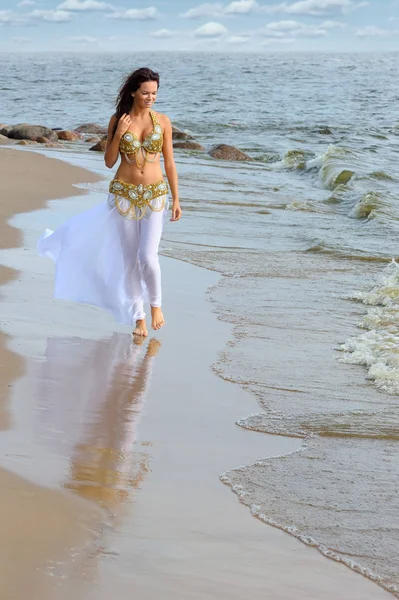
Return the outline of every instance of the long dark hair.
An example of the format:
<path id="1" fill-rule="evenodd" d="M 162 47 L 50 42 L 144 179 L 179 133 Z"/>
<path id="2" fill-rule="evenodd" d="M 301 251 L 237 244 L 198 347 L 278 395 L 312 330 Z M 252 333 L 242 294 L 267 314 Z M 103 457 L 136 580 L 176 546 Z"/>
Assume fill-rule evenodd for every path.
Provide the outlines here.
<path id="1" fill-rule="evenodd" d="M 125 78 L 119 91 L 116 103 L 116 110 L 115 115 L 116 119 L 113 130 L 112 136 L 114 136 L 119 120 L 123 114 L 128 114 L 132 108 L 133 102 L 132 93 L 137 91 L 143 82 L 156 81 L 159 88 L 160 79 L 159 74 L 148 68 L 139 68 Z"/>

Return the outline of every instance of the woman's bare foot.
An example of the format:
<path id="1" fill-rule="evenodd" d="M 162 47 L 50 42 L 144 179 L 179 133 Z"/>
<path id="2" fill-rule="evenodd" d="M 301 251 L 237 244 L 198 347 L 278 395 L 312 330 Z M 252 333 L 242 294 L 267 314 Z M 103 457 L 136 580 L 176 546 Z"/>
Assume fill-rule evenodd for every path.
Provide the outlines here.
<path id="1" fill-rule="evenodd" d="M 162 311 L 160 307 L 151 307 L 152 324 L 152 328 L 155 330 L 159 330 L 164 324 L 164 319 Z"/>
<path id="2" fill-rule="evenodd" d="M 133 335 L 141 336 L 146 337 L 148 336 L 148 332 L 145 319 L 140 319 L 136 321 L 136 327 L 133 332 Z"/>

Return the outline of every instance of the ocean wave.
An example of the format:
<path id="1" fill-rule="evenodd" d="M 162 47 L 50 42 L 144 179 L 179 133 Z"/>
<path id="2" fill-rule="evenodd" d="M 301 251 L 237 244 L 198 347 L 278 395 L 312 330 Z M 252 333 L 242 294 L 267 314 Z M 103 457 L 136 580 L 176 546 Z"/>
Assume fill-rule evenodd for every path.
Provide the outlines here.
<path id="1" fill-rule="evenodd" d="M 316 203 L 309 201 L 304 201 L 296 200 L 284 206 L 286 210 L 299 211 L 316 212 L 320 212 L 320 208 L 318 207 Z"/>
<path id="2" fill-rule="evenodd" d="M 387 257 L 372 255 L 364 251 L 336 246 L 337 247 L 323 243 L 316 243 L 303 251 L 307 253 L 323 254 L 338 258 L 345 259 L 376 263 L 382 263 L 386 264 Z M 349 299 L 356 299 L 354 296 Z"/>
<path id="3" fill-rule="evenodd" d="M 368 372 L 367 378 L 373 382 L 379 390 L 392 395 L 399 395 L 399 264 L 394 260 L 385 268 L 376 284 L 371 290 L 352 294 L 351 299 L 373 307 L 369 309 L 359 326 L 367 331 L 357 336 L 349 338 L 339 349 L 345 354 L 340 358 L 341 362 L 366 366 Z"/>
<path id="4" fill-rule="evenodd" d="M 287 152 L 281 161 L 276 164 L 288 169 L 293 170 L 305 170 L 307 166 L 308 159 L 313 158 L 314 154 L 308 151 L 299 149 L 292 149 Z"/>
<path id="5" fill-rule="evenodd" d="M 347 148 L 330 145 L 326 152 L 309 162 L 307 166 L 308 169 L 318 169 L 318 175 L 320 183 L 326 188 L 333 190 L 339 186 L 346 185 L 356 174 L 355 166 L 356 164 L 356 156 L 354 152 Z"/>
<path id="6" fill-rule="evenodd" d="M 353 218 L 362 219 L 370 219 L 375 216 L 378 209 L 382 209 L 387 206 L 387 203 L 383 201 L 382 197 L 380 193 L 371 191 L 366 193 L 362 195 L 361 199 L 353 206 L 349 213 L 349 217 Z"/>

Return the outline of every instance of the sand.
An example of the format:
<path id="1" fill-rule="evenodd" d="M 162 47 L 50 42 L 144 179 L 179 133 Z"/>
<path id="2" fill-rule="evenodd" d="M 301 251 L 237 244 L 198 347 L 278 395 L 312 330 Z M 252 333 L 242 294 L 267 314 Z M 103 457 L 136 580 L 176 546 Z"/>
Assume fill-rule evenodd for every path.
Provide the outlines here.
<path id="1" fill-rule="evenodd" d="M 218 279 L 216 274 L 170 259 L 162 259 L 167 327 L 141 345 L 133 344 L 128 328 L 116 325 L 110 316 L 95 308 L 52 301 L 52 263 L 36 257 L 34 247 L 40 231 L 60 219 L 55 206 L 32 219 L 28 215 L 12 220 L 23 228 L 22 248 L 3 253 L 4 261 L 19 272 L 3 289 L 2 322 L 10 348 L 20 354 L 17 371 L 12 365 L 16 355 L 10 351 L 3 356 L 2 389 L 11 383 L 6 430 L 0 433 L 0 463 L 18 475 L 3 474 L 2 487 L 5 506 L 31 492 L 36 501 L 19 505 L 24 518 L 7 517 L 7 527 L 0 521 L 0 558 L 19 535 L 24 536 L 24 554 L 14 560 L 16 572 L 30 574 L 39 560 L 56 560 L 60 554 L 66 564 L 66 550 L 93 538 L 86 525 L 105 515 L 95 551 L 79 553 L 68 565 L 66 580 L 55 574 L 56 588 L 47 590 L 51 599 L 75 597 L 80 600 L 127 599 L 135 595 L 141 600 L 238 599 L 245 595 L 252 600 L 305 599 L 377 600 L 392 597 L 370 581 L 329 560 L 284 533 L 258 522 L 218 478 L 225 470 L 266 457 L 298 450 L 301 441 L 245 431 L 234 424 L 236 420 L 258 410 L 255 400 L 241 388 L 218 378 L 209 367 L 229 340 L 231 325 L 217 320 L 204 293 Z M 37 182 L 43 181 L 53 169 L 58 169 L 59 192 L 56 181 L 48 198 L 72 195 L 71 182 L 95 176 L 35 153 L 0 150 L 1 181 L 14 168 L 19 196 L 25 198 L 29 177 L 18 178 L 19 164 L 37 171 Z M 31 596 L 10 594 L 16 578 L 3 574 L 8 599 Z M 42 570 L 35 572 L 38 591 L 49 579 Z M 58 510 L 51 515 L 58 527 L 51 527 L 46 501 Z M 52 537 L 38 546 L 37 535 Z M 19 487 L 13 489 L 12 477 L 18 477 Z M 3 170 L 5 152 L 11 164 Z M 44 195 L 35 194 L 38 207 Z M 25 210 L 14 202 L 14 210 Z"/>
<path id="2" fill-rule="evenodd" d="M 48 575 L 54 568 L 54 563 L 69 560 L 73 551 L 85 545 L 92 536 L 91 531 L 97 527 L 101 513 L 72 495 L 56 490 L 45 489 L 0 467 L 0 575 L 1 589 L 0 596 L 2 600 L 37 598 L 44 599 L 53 597 L 55 587 L 53 579 Z M 8 224 L 7 219 L 16 213 L 37 209 L 49 199 L 85 193 L 71 185 L 85 181 L 97 181 L 99 177 L 86 171 L 55 161 L 50 161 L 41 155 L 0 148 L 1 201 L 0 206 L 0 236 L 3 248 L 20 246 L 22 239 L 22 233 Z M 6 347 L 8 336 L 1 332 L 0 337 L 0 430 L 9 429 L 12 425 L 9 404 L 9 394 L 16 379 L 25 373 L 25 364 L 22 357 Z M 18 276 L 18 271 L 0 265 L 0 281 L 2 285 Z M 62 571 L 60 563 L 57 568 Z"/>

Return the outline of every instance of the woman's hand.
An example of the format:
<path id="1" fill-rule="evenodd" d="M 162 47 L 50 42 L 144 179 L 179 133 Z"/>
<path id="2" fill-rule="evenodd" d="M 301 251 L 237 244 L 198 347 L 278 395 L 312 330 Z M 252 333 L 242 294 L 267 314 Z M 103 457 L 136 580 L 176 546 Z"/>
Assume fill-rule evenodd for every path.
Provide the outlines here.
<path id="1" fill-rule="evenodd" d="M 170 221 L 177 221 L 181 218 L 182 212 L 182 210 L 180 206 L 179 201 L 173 201 L 172 208 L 172 219 L 171 217 Z"/>
<path id="2" fill-rule="evenodd" d="M 127 114 L 123 114 L 121 118 L 119 119 L 117 127 L 116 132 L 118 136 L 122 136 L 129 128 L 131 124 L 131 119 L 129 115 Z"/>

